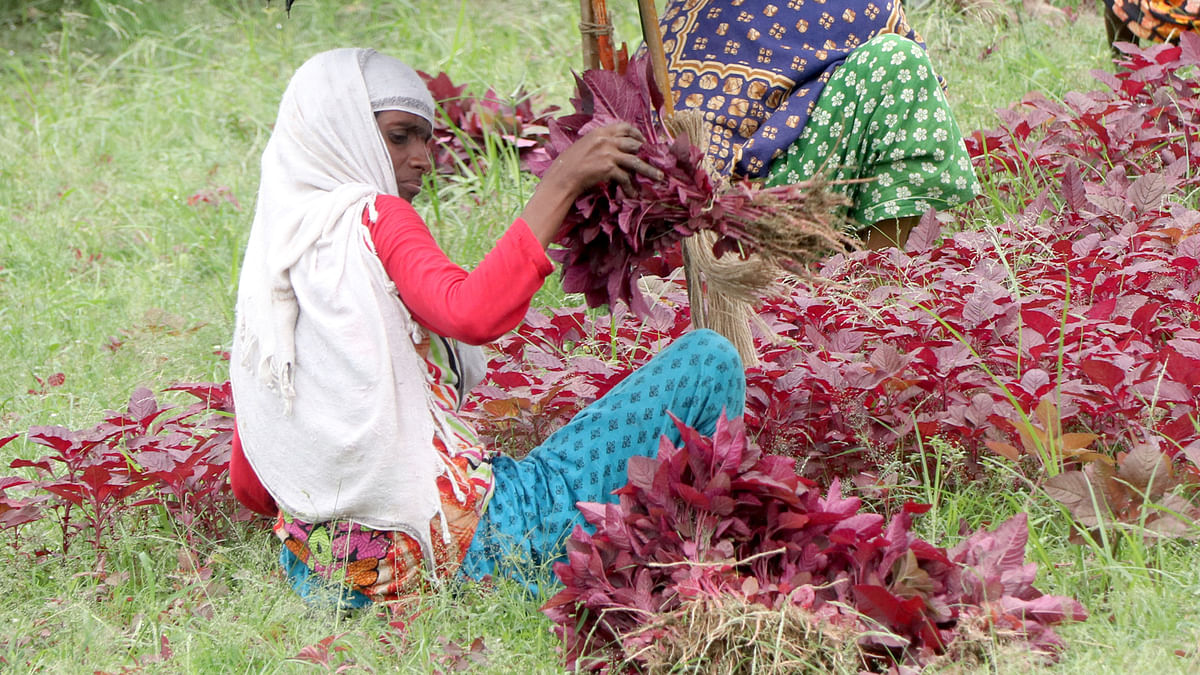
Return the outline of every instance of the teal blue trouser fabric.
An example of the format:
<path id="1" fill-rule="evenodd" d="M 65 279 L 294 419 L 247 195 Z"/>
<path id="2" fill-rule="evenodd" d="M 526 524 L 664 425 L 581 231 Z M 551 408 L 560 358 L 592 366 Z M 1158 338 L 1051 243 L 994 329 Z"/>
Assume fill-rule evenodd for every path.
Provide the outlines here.
<path id="1" fill-rule="evenodd" d="M 331 585 L 316 574 L 285 546 L 281 546 L 280 563 L 289 583 L 300 598 L 309 606 L 316 609 L 331 609 L 350 610 L 362 608 L 371 604 L 371 599 L 363 593 L 348 587 Z"/>
<path id="2" fill-rule="evenodd" d="M 464 575 L 478 579 L 492 573 L 515 577 L 533 587 L 528 577 L 548 572 L 550 563 L 565 558 L 564 542 L 576 525 L 585 525 L 576 502 L 616 502 L 611 493 L 627 483 L 626 463 L 631 456 L 656 456 L 663 434 L 677 445 L 681 438 L 667 411 L 701 433 L 711 435 L 722 412 L 731 419 L 744 413 L 745 371 L 736 349 L 724 338 L 711 330 L 695 330 L 681 337 L 584 410 L 520 461 L 501 455 L 494 460 L 495 490 L 462 566 Z"/>

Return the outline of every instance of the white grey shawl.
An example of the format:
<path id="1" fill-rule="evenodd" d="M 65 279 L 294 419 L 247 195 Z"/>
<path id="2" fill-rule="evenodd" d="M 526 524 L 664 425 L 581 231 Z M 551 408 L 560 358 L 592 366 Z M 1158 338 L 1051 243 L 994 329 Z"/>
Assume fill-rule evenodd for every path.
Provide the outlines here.
<path id="1" fill-rule="evenodd" d="M 281 101 L 277 122 L 264 152 L 258 201 L 239 283 L 231 372 L 239 431 L 249 463 L 283 510 L 311 523 L 344 518 L 373 528 L 405 531 L 421 543 L 427 561 L 432 561 L 428 527 L 441 508 L 435 479 L 445 468 L 432 443 L 435 434 L 444 435 L 444 421 L 431 400 L 424 366 L 413 345 L 420 334 L 375 253 L 361 218 L 378 193 L 397 194 L 395 179 L 386 147 L 376 124 L 362 72 L 372 50 L 340 49 L 317 54 L 296 71 Z"/>

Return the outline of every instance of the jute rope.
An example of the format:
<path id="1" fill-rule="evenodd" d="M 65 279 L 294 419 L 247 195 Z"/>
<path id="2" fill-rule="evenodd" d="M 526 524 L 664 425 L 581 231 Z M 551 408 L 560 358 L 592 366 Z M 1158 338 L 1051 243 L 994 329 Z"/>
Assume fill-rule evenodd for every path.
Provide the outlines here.
<path id="1" fill-rule="evenodd" d="M 593 36 L 606 35 L 611 36 L 615 33 L 612 25 L 592 22 L 579 22 L 579 29 L 583 35 Z"/>

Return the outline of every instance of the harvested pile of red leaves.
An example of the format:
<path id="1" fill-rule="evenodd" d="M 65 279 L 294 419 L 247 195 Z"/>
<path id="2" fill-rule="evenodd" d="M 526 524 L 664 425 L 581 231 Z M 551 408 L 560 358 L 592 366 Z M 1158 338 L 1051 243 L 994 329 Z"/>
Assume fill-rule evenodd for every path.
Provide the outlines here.
<path id="1" fill-rule="evenodd" d="M 647 263 L 673 248 L 682 239 L 705 229 L 722 235 L 713 253 L 741 250 L 758 252 L 783 262 L 808 263 L 831 250 L 841 250 L 851 242 L 829 224 L 831 196 L 807 184 L 767 188 L 745 180 L 717 187 L 703 166 L 703 152 L 682 134 L 672 140 L 659 125 L 655 114 L 664 101 L 649 75 L 646 58 L 631 60 L 625 73 L 592 69 L 577 77 L 577 96 L 572 102 L 576 113 L 551 120 L 546 156 L 529 158 L 529 169 L 540 178 L 546 173 L 554 158 L 591 129 L 621 121 L 634 125 L 646 138 L 638 157 L 666 174 L 661 182 L 634 175 L 635 194 L 627 194 L 614 184 L 601 185 L 579 197 L 562 225 L 557 241 L 564 249 L 550 252 L 552 257 L 563 264 L 563 288 L 569 292 L 583 293 L 589 305 L 595 307 L 623 300 L 639 315 L 645 315 L 649 309 L 636 283 Z"/>
<path id="2" fill-rule="evenodd" d="M 635 458 L 629 462 L 629 483 L 619 491 L 619 505 L 581 504 L 594 536 L 577 527 L 568 543 L 568 562 L 556 564 L 555 571 L 566 587 L 542 608 L 555 623 L 570 666 L 600 670 L 613 663 L 643 664 L 673 643 L 672 628 L 660 618 L 698 599 L 730 598 L 771 608 L 800 607 L 806 620 L 828 628 L 827 634 L 855 635 L 863 666 L 872 669 L 923 665 L 948 650 L 962 651 L 970 636 L 1022 641 L 1031 650 L 1051 657 L 1062 646 L 1051 625 L 1087 617 L 1082 605 L 1070 598 L 1044 595 L 1033 587 L 1037 566 L 1023 562 L 1028 530 L 1023 514 L 990 531 L 980 530 L 949 551 L 927 543 L 911 533 L 912 515 L 929 507 L 909 503 L 887 523 L 881 515 L 860 512 L 860 499 L 842 497 L 836 480 L 825 496 L 810 482 L 797 476 L 791 458 L 766 455 L 747 443 L 741 419 L 720 421 L 711 440 L 680 424 L 683 442 L 678 448 L 664 440 L 657 459 Z"/>

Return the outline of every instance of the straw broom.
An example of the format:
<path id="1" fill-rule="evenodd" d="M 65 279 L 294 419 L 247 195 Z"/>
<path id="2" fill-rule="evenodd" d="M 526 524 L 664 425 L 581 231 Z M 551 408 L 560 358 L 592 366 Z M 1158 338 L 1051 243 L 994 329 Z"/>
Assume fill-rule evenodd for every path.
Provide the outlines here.
<path id="1" fill-rule="evenodd" d="M 715 234 L 701 233 L 685 240 L 683 244 L 684 267 L 693 327 L 710 328 L 726 337 L 737 348 L 745 366 L 757 365 L 758 358 L 750 328 L 754 303 L 760 294 L 775 282 L 777 271 L 760 258 L 737 259 L 730 256 L 715 257 L 712 253 Z M 708 134 L 701 113 L 676 116 L 663 43 L 654 0 L 638 0 L 641 25 L 654 79 L 666 100 L 662 113 L 665 127 L 674 135 L 685 135 L 707 155 Z"/>

